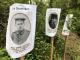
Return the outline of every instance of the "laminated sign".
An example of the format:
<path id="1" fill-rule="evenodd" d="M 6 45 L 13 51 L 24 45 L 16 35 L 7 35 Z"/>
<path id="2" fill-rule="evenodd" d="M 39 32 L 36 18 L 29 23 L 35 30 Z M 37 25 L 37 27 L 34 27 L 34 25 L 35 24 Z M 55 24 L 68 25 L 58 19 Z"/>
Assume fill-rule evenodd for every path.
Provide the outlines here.
<path id="1" fill-rule="evenodd" d="M 18 58 L 23 56 L 32 50 L 34 47 L 35 32 L 36 26 L 36 7 L 38 6 L 35 5 L 21 4 L 16 3 L 16 4 L 11 5 L 10 7 L 10 11 L 8 21 L 7 31 L 6 36 L 6 49 L 9 54 L 12 58 Z"/>
<path id="2" fill-rule="evenodd" d="M 46 21 L 45 23 L 46 25 L 45 24 L 46 28 L 45 30 L 47 31 L 44 33 L 47 33 L 45 34 L 51 37 L 54 37 L 56 34 L 59 22 L 59 21 L 61 10 L 60 8 L 48 8 L 46 12 Z"/>
<path id="3" fill-rule="evenodd" d="M 67 14 L 64 24 L 62 32 L 62 35 L 66 35 L 64 36 L 69 35 L 71 23 L 72 17 L 73 19 L 73 14 Z"/>

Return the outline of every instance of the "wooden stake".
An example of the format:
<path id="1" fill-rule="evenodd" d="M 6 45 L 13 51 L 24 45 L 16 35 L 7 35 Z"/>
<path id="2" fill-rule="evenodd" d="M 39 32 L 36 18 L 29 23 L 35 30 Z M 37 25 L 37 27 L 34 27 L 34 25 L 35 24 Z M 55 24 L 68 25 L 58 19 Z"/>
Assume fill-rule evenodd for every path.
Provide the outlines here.
<path id="1" fill-rule="evenodd" d="M 51 37 L 51 45 L 50 56 L 50 60 L 53 60 L 53 49 L 54 41 L 54 37 Z"/>
<path id="2" fill-rule="evenodd" d="M 24 60 L 24 57 L 19 57 L 21 58 L 17 58 L 14 60 Z"/>
<path id="3" fill-rule="evenodd" d="M 67 60 L 65 58 L 66 46 L 67 36 L 64 36 L 65 39 L 64 44 L 64 48 L 62 58 L 62 60 Z"/>
<path id="4" fill-rule="evenodd" d="M 19 60 L 24 60 L 24 57 L 20 57 Z"/>

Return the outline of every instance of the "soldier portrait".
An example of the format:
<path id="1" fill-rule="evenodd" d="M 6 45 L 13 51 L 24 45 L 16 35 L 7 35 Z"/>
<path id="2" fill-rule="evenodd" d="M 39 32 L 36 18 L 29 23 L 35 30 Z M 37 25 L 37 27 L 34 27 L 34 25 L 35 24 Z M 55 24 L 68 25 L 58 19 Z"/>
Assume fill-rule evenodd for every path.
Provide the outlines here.
<path id="1" fill-rule="evenodd" d="M 49 19 L 49 25 L 51 29 L 52 29 L 56 28 L 57 20 L 58 20 L 57 15 L 58 14 L 50 14 Z"/>
<path id="2" fill-rule="evenodd" d="M 15 23 L 13 24 L 12 22 L 13 25 L 11 27 L 11 32 L 12 30 L 11 37 L 11 38 L 13 42 L 14 43 L 18 45 L 22 44 L 28 39 L 30 32 L 30 22 L 28 16 L 24 15 L 26 14 L 19 13 L 17 14 L 15 14 L 12 18 L 13 21 L 11 21 Z"/>

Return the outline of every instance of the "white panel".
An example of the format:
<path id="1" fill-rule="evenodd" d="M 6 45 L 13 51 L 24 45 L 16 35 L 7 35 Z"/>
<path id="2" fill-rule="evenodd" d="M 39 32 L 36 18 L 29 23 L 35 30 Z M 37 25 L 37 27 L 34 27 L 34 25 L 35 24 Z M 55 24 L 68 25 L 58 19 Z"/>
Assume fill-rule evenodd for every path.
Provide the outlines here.
<path id="1" fill-rule="evenodd" d="M 37 6 L 36 5 L 20 4 L 16 3 L 10 6 L 10 10 L 9 14 L 8 23 L 6 35 L 6 49 L 9 54 L 12 58 L 18 58 L 25 55 L 26 54 L 31 51 L 34 47 L 35 34 L 36 24 L 36 10 Z"/>

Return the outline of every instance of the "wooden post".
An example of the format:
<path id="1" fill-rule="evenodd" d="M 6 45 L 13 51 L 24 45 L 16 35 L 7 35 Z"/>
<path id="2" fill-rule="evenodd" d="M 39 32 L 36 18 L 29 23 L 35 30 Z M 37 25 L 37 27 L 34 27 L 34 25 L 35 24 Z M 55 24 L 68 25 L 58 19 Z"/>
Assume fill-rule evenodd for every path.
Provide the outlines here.
<path id="1" fill-rule="evenodd" d="M 19 60 L 24 60 L 24 57 L 20 57 Z"/>
<path id="2" fill-rule="evenodd" d="M 67 38 L 69 36 L 64 36 L 65 39 L 64 44 L 64 50 L 63 51 L 62 60 L 66 60 L 65 57 L 66 48 L 66 44 Z"/>
<path id="3" fill-rule="evenodd" d="M 53 49 L 54 41 L 54 37 L 51 37 L 51 44 L 50 55 L 50 60 L 53 60 Z"/>
<path id="4" fill-rule="evenodd" d="M 24 59 L 23 55 L 22 57 L 14 59 L 17 60 L 24 60 Z"/>

